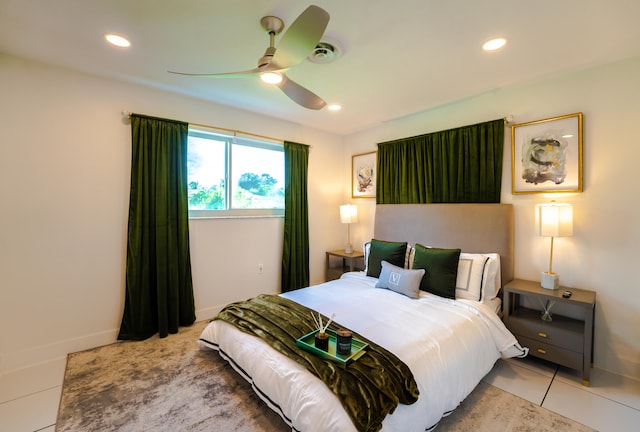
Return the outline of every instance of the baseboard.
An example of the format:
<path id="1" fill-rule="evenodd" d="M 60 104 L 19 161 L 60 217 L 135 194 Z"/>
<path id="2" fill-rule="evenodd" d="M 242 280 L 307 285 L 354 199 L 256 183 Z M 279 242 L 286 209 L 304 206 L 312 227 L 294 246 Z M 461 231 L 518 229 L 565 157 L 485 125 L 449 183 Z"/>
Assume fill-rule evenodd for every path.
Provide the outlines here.
<path id="1" fill-rule="evenodd" d="M 119 330 L 118 328 L 59 341 L 35 347 L 12 353 L 4 353 L 0 358 L 0 377 L 18 370 L 31 367 L 54 360 L 61 357 L 65 357 L 70 353 L 81 351 L 110 344 L 116 342 Z M 202 321 L 211 319 L 217 315 L 224 306 L 224 305 L 217 306 L 196 310 L 196 321 Z"/>
<path id="2" fill-rule="evenodd" d="M 10 353 L 5 353 L 2 358 L 0 375 L 11 373 L 15 371 L 44 363 L 61 357 L 65 357 L 70 353 L 80 351 L 110 344 L 116 342 L 119 329 L 112 329 L 104 331 L 54 342 L 49 344 L 42 345 L 16 352 Z"/>
<path id="3" fill-rule="evenodd" d="M 207 320 L 209 320 L 215 317 L 222 309 L 225 305 L 219 305 L 213 307 L 196 310 L 196 320 L 197 322 Z"/>
<path id="4" fill-rule="evenodd" d="M 223 304 L 207 308 L 196 310 L 196 322 L 213 319 L 227 304 Z M 274 294 L 279 294 L 277 293 L 271 293 Z"/>

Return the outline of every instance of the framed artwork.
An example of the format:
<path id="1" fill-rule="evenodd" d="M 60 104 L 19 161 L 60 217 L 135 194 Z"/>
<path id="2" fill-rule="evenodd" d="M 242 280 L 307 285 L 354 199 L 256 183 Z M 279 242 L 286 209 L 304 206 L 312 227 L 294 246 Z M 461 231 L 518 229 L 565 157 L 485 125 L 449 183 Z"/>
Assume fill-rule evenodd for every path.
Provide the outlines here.
<path id="1" fill-rule="evenodd" d="M 354 155 L 352 157 L 352 198 L 374 198 L 376 193 L 376 187 L 377 169 L 376 165 L 377 151 Z"/>
<path id="2" fill-rule="evenodd" d="M 512 125 L 512 194 L 522 194 L 564 192 L 582 192 L 583 188 L 582 181 L 582 113 L 577 113 L 519 124 Z"/>

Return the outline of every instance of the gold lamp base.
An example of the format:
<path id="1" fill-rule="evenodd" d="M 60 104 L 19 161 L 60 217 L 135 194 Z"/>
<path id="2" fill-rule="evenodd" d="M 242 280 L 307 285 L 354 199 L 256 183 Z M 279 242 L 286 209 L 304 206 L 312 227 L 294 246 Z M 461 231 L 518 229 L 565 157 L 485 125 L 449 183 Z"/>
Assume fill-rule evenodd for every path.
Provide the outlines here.
<path id="1" fill-rule="evenodd" d="M 541 287 L 546 289 L 555 290 L 559 289 L 559 276 L 557 273 L 549 272 L 543 272 L 541 275 Z"/>

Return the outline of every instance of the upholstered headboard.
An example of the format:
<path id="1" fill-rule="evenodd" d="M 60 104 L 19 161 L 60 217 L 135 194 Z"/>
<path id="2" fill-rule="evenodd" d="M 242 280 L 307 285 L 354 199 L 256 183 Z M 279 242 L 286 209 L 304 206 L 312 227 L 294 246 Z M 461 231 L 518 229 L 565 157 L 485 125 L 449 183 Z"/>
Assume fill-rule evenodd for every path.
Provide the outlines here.
<path id="1" fill-rule="evenodd" d="M 514 228 L 513 207 L 509 204 L 376 204 L 374 238 L 389 241 L 406 241 L 413 245 L 417 243 L 427 246 L 445 248 L 459 248 L 468 253 L 499 253 L 501 258 L 501 274 L 502 286 L 514 278 Z"/>

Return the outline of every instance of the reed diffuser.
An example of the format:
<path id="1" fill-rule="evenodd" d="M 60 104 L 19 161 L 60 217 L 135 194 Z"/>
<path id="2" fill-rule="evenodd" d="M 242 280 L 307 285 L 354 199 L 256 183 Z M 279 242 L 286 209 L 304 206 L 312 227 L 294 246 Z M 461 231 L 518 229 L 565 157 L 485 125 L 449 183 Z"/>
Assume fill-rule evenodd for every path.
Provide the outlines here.
<path id="1" fill-rule="evenodd" d="M 311 313 L 313 319 L 317 329 L 317 331 L 314 337 L 315 347 L 324 351 L 328 351 L 329 334 L 326 331 L 329 326 L 335 317 L 335 312 L 331 317 L 325 325 L 321 315 L 319 312 L 317 319 L 313 313 Z"/>

